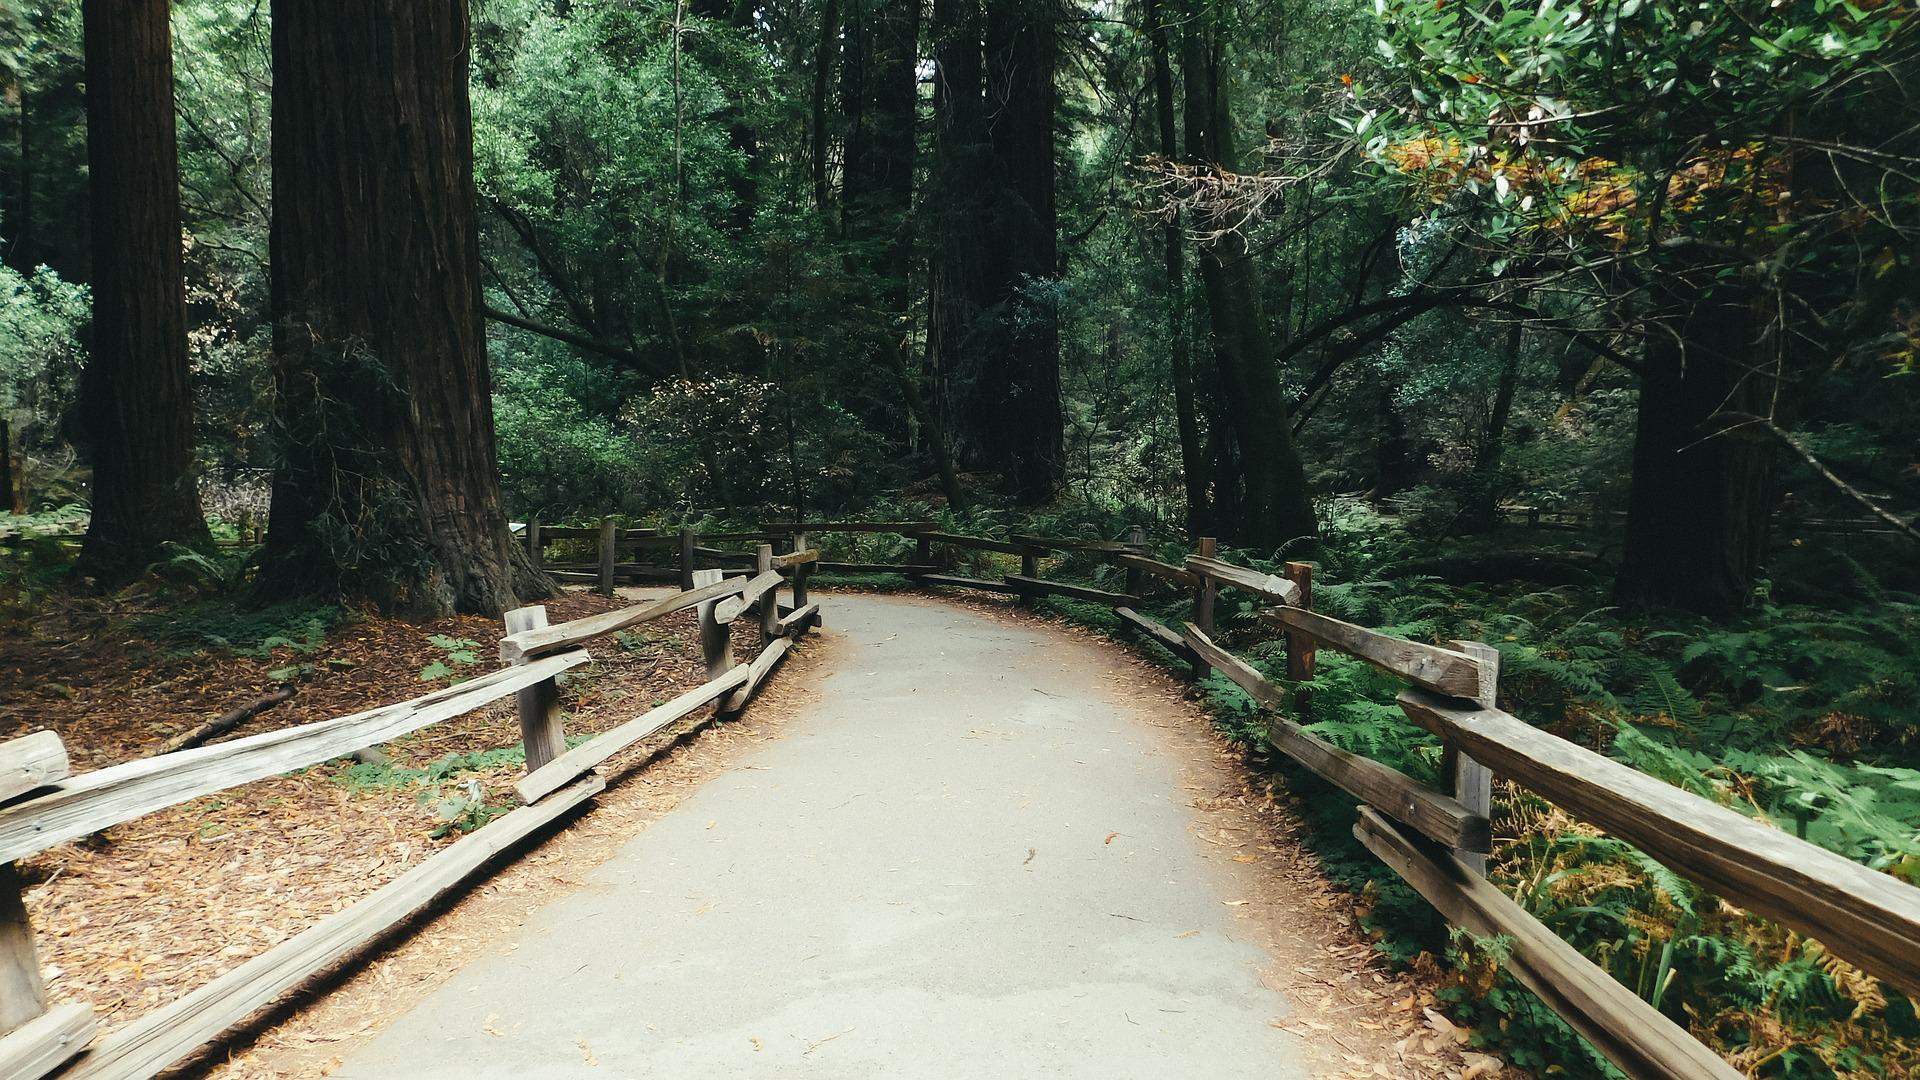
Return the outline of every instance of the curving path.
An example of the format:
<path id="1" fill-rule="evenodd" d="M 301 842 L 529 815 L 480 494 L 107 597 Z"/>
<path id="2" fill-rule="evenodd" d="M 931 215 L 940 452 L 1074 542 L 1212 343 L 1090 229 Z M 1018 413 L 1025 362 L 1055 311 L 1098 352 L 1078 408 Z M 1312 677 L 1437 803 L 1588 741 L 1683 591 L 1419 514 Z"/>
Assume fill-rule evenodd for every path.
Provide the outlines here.
<path id="1" fill-rule="evenodd" d="M 1204 858 L 1165 738 L 1119 697 L 1111 657 L 1069 635 L 922 598 L 835 595 L 823 606 L 833 640 L 816 693 L 780 739 L 765 744 L 630 841 L 577 891 L 534 912 L 516 934 L 464 969 L 348 1059 L 336 1078 L 660 1077 L 1167 1078 L 1297 1080 L 1308 1074 L 1300 1041 L 1271 1024 L 1291 1008 L 1257 973 L 1271 959 L 1234 920 L 1226 872 Z"/>

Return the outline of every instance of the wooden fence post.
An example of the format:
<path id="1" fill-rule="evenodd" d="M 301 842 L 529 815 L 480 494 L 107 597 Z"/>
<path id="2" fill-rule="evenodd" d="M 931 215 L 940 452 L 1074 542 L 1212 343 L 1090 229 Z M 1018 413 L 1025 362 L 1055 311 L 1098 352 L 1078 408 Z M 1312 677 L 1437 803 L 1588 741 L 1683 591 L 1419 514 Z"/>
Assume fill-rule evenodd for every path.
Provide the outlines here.
<path id="1" fill-rule="evenodd" d="M 529 518 L 526 528 L 527 552 L 530 564 L 535 571 L 543 570 L 544 552 L 544 545 L 541 538 L 540 522 L 537 515 Z"/>
<path id="2" fill-rule="evenodd" d="M 1447 750 L 1443 775 L 1450 777 L 1455 799 L 1471 811 L 1485 817 L 1491 814 L 1491 773 L 1488 768 L 1450 745 Z M 1474 701 L 1485 708 L 1495 709 L 1501 655 L 1493 646 L 1478 642 L 1455 640 L 1452 646 L 1479 661 L 1479 685 Z M 1485 875 L 1487 856 L 1463 851 L 1455 853 L 1462 862 L 1479 874 Z"/>
<path id="3" fill-rule="evenodd" d="M 916 534 L 916 546 L 914 560 L 915 564 L 924 566 L 933 564 L 932 540 L 923 533 Z"/>
<path id="4" fill-rule="evenodd" d="M 1038 576 L 1038 550 L 1029 547 L 1022 550 L 1021 557 L 1021 576 L 1031 578 Z M 1018 602 L 1020 606 L 1030 608 L 1034 606 L 1038 597 L 1037 593 L 1030 591 L 1023 591 Z"/>
<path id="5" fill-rule="evenodd" d="M 1196 589 L 1195 624 L 1210 637 L 1215 633 L 1214 614 L 1217 586 L 1212 577 L 1202 574 Z M 1214 558 L 1217 551 L 1217 539 L 1213 537 L 1200 537 L 1198 541 L 1198 555 L 1205 558 Z"/>
<path id="6" fill-rule="evenodd" d="M 684 526 L 679 530 L 681 587 L 682 591 L 689 591 L 696 587 L 695 552 L 697 537 L 691 528 Z"/>
<path id="7" fill-rule="evenodd" d="M 760 644 L 763 648 L 777 637 L 779 617 L 778 604 L 779 588 L 769 590 L 757 604 L 760 627 Z M 757 546 L 755 568 L 756 575 L 773 570 L 773 546 L 769 543 L 762 543 Z"/>
<path id="8" fill-rule="evenodd" d="M 720 600 L 709 600 L 699 604 L 696 610 L 698 630 L 709 683 L 736 666 L 731 641 L 731 623 L 720 623 L 715 620 L 714 611 Z M 692 571 L 690 587 L 699 587 L 717 583 L 724 579 L 724 571 L 719 568 Z M 724 713 L 735 695 L 729 694 L 721 698 L 716 712 Z"/>
<path id="9" fill-rule="evenodd" d="M 1295 631 L 1286 633 L 1287 649 L 1287 677 L 1296 684 L 1293 697 L 1296 714 L 1300 722 L 1305 723 L 1310 711 L 1312 690 L 1298 684 L 1314 678 L 1316 663 L 1316 640 L 1308 635 Z M 1299 600 L 1297 606 L 1305 610 L 1312 610 L 1312 565 L 1304 562 L 1287 562 L 1284 566 L 1284 576 L 1299 588 Z"/>
<path id="10" fill-rule="evenodd" d="M 10 1032 L 45 1012 L 45 988 L 34 945 L 31 926 L 24 905 L 22 881 L 15 863 L 0 864 L 0 1035 Z"/>
<path id="11" fill-rule="evenodd" d="M 1129 595 L 1139 597 L 1143 596 L 1146 583 L 1144 571 L 1136 567 L 1129 567 L 1125 580 L 1125 592 Z M 1137 549 L 1145 547 L 1146 533 L 1143 527 L 1136 525 L 1129 530 L 1126 542 Z"/>
<path id="12" fill-rule="evenodd" d="M 530 773 L 567 751 L 557 678 L 550 677 L 517 692 L 517 706 L 527 769 Z M 548 611 L 543 604 L 509 610 L 505 615 L 505 628 L 509 635 L 529 630 L 542 629 L 549 625 Z M 515 664 L 523 664 L 528 661 L 523 657 Z"/>
<path id="13" fill-rule="evenodd" d="M 602 518 L 599 539 L 599 563 L 597 592 L 601 595 L 610 597 L 614 595 L 614 571 L 616 563 L 619 531 L 612 515 Z"/>
<path id="14" fill-rule="evenodd" d="M 803 562 L 794 566 L 792 576 L 793 607 L 796 611 L 808 603 L 808 579 L 813 564 Z M 799 552 L 807 550 L 809 538 L 806 532 L 795 532 L 793 536 L 793 552 Z"/>

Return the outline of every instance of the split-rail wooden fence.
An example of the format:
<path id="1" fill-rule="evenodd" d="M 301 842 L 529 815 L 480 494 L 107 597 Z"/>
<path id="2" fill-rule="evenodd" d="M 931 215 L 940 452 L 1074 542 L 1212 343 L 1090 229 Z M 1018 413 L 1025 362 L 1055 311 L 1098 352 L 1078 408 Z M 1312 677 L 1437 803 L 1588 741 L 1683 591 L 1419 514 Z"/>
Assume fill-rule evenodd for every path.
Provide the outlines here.
<path id="1" fill-rule="evenodd" d="M 1478 935 L 1507 938 L 1507 968 L 1633 1080 L 1737 1080 L 1741 1073 L 1570 945 L 1485 878 L 1492 780 L 1497 774 L 1642 850 L 1725 899 L 1821 942 L 1831 953 L 1909 993 L 1920 993 L 1920 889 L 1535 727 L 1498 707 L 1499 652 L 1488 644 L 1457 640 L 1442 646 L 1388 635 L 1314 611 L 1312 565 L 1290 561 L 1279 576 L 1220 560 L 1209 537 L 1177 565 L 1153 558 L 1139 529 L 1120 542 L 1024 536 L 978 537 L 942 532 L 934 522 L 778 522 L 755 536 L 803 539 L 834 532 L 895 533 L 915 541 L 916 555 L 907 564 L 815 564 L 820 572 L 895 573 L 923 586 L 966 588 L 1033 598 L 1056 595 L 1109 606 L 1128 632 L 1159 645 L 1200 675 L 1216 670 L 1264 707 L 1272 746 L 1362 802 L 1354 834 L 1453 924 Z M 1438 737 L 1446 748 L 1443 791 L 1385 765 L 1334 746 L 1296 722 L 1307 688 L 1278 685 L 1216 641 L 1215 607 L 1222 588 L 1254 598 L 1263 621 L 1286 635 L 1288 683 L 1310 680 L 1320 647 L 1345 653 L 1407 680 L 1398 704 L 1413 722 Z M 1086 553 L 1126 571 L 1123 592 L 1041 578 L 1040 560 L 1058 553 Z M 1017 556 L 1022 569 L 991 580 L 945 573 L 934 552 L 943 546 Z M 1140 613 L 1150 586 L 1191 593 L 1195 619 L 1175 628 Z M 682 544 L 695 561 L 708 549 Z"/>
<path id="2" fill-rule="evenodd" d="M 509 611 L 499 652 L 509 666 L 410 700 L 336 718 L 136 760 L 72 776 L 65 746 L 48 730 L 0 743 L 0 1080 L 35 1080 L 58 1072 L 63 1080 L 143 1080 L 181 1062 L 319 974 L 355 957 L 438 899 L 502 862 L 501 856 L 584 807 L 607 783 L 597 766 L 641 741 L 671 730 L 679 732 L 742 709 L 800 637 L 819 622 L 819 605 L 808 600 L 807 575 L 818 553 L 802 549 L 778 556 L 765 544 L 745 558 L 752 576 L 701 570 L 681 593 L 552 626 L 543 605 Z M 508 698 L 516 697 L 527 772 L 514 787 L 521 805 L 436 853 L 368 896 L 191 992 L 95 1040 L 95 1012 L 85 1002 L 49 1006 L 15 861 L 161 809 L 253 781 L 324 763 Z M 704 684 L 571 748 L 567 745 L 560 678 L 589 660 L 585 646 L 597 638 L 695 607 L 708 677 Z M 731 625 L 750 613 L 756 622 L 754 655 L 743 663 L 735 659 Z M 793 606 L 779 603 L 781 586 L 792 589 Z"/>
<path id="3" fill-rule="evenodd" d="M 1498 774 L 1624 840 L 1723 897 L 1821 942 L 1836 956 L 1911 993 L 1920 991 L 1920 890 L 1526 723 L 1497 707 L 1499 652 L 1483 642 L 1411 642 L 1315 611 L 1311 565 L 1292 561 L 1277 575 L 1223 561 L 1206 537 L 1178 564 L 1155 559 L 1138 529 L 1123 541 L 949 534 L 933 522 L 776 522 L 736 534 L 620 529 L 610 517 L 593 528 L 524 527 L 530 557 L 559 579 L 589 582 L 607 594 L 624 582 L 677 582 L 683 591 L 657 601 L 548 628 L 542 608 L 511 612 L 501 654 L 514 666 L 401 705 L 66 778 L 65 751 L 45 732 L 0 747 L 0 1033 L 0 1077 L 40 1077 L 86 1049 L 63 1077 L 143 1077 L 177 1061 L 367 943 L 601 789 L 595 764 L 709 705 L 736 710 L 819 614 L 807 593 L 810 573 L 892 573 L 923 586 L 1084 600 L 1111 608 L 1125 630 L 1164 649 L 1200 676 L 1217 670 L 1265 708 L 1271 745 L 1362 802 L 1355 835 L 1457 927 L 1508 939 L 1507 968 L 1634 1080 L 1734 1080 L 1742 1074 L 1584 956 L 1485 879 L 1492 778 Z M 93 1018 L 84 1005 L 45 1009 L 12 860 L 201 794 L 339 756 L 510 695 L 518 694 L 529 772 L 515 788 L 527 804 L 457 843 L 358 904 L 88 1048 Z M 1306 688 L 1275 683 L 1216 640 L 1215 605 L 1223 588 L 1254 598 L 1265 622 L 1286 634 L 1288 683 L 1310 680 L 1319 648 L 1335 649 L 1407 680 L 1400 708 L 1447 747 L 1444 790 L 1320 739 L 1296 720 Z M 698 605 L 708 683 L 578 747 L 566 749 L 559 722 L 557 675 L 583 661 L 586 640 Z M 912 563 L 825 563 L 808 538 L 830 533 L 893 533 L 915 542 Z M 1062 552 L 1088 553 L 1125 571 L 1124 592 L 1042 578 L 1041 560 Z M 995 579 L 955 575 L 938 556 L 954 548 L 1019 557 L 1021 570 Z M 1172 628 L 1140 611 L 1153 587 L 1191 593 L 1194 619 Z M 726 627 L 752 610 L 763 646 L 751 663 L 734 663 Z M 547 560 L 553 543 L 593 554 L 591 561 Z M 670 553 L 672 562 L 621 561 L 647 550 Z M 794 606 L 775 601 L 783 576 L 790 577 Z M 754 542 L 753 553 L 715 546 Z"/>

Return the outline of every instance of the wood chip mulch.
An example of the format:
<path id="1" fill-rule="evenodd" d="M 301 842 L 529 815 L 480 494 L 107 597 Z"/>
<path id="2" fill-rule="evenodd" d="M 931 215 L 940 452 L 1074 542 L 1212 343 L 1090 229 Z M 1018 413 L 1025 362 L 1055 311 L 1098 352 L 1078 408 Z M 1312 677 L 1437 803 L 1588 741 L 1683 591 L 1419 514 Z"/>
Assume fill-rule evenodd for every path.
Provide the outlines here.
<path id="1" fill-rule="evenodd" d="M 524 772 L 520 760 L 468 759 L 445 779 L 409 774 L 454 755 L 519 747 L 519 728 L 510 698 L 383 746 L 387 763 L 360 764 L 350 757 L 200 798 L 23 860 L 27 904 L 52 1000 L 90 1002 L 108 1029 L 188 992 L 370 893 L 456 840 L 435 804 L 451 794 L 497 810 L 515 805 L 510 787 Z M 275 687 L 271 672 L 298 662 L 312 665 L 296 696 L 220 737 L 224 740 L 335 717 L 421 695 L 448 679 L 422 680 L 423 670 L 449 656 L 431 636 L 472 641 L 473 664 L 451 663 L 461 678 L 497 669 L 498 621 L 459 616 L 424 625 L 362 614 L 335 629 L 318 648 L 303 654 L 280 648 L 271 659 L 245 659 L 217 649 L 180 656 L 128 631 L 127 619 L 89 607 L 38 619 L 29 633 L 9 633 L 0 650 L 0 739 L 50 727 L 65 739 L 77 773 L 160 752 L 166 740 Z M 565 702 L 569 738 L 597 734 L 705 681 L 692 614 L 686 611 L 589 646 L 595 660 L 570 674 Z M 547 603 L 552 622 L 571 620 L 630 603 L 573 591 Z"/>

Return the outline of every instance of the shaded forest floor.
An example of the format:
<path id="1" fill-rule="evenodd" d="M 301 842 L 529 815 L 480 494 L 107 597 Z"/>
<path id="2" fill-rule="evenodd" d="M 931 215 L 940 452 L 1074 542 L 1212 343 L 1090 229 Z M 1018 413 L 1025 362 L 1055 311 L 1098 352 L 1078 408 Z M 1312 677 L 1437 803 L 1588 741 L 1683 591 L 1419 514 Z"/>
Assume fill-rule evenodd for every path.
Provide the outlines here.
<path id="1" fill-rule="evenodd" d="M 514 804 L 511 788 L 525 765 L 513 703 L 510 699 L 396 740 L 364 760 L 347 758 L 191 801 L 22 861 L 28 902 L 53 1000 L 91 1002 L 108 1028 L 176 998 L 365 896 Z M 227 739 L 326 719 L 415 697 L 449 681 L 493 669 L 501 626 L 493 620 L 462 616 L 423 625 L 330 609 L 243 611 L 212 601 L 162 611 L 153 600 L 63 598 L 7 635 L 0 651 L 0 739 L 47 727 L 63 736 L 78 773 L 161 752 L 170 738 L 291 680 L 295 696 L 219 737 Z M 569 686 L 567 725 L 570 740 L 598 733 L 705 679 L 690 611 L 603 643 Z M 554 622 L 578 618 L 624 603 L 574 591 L 548 604 Z"/>

